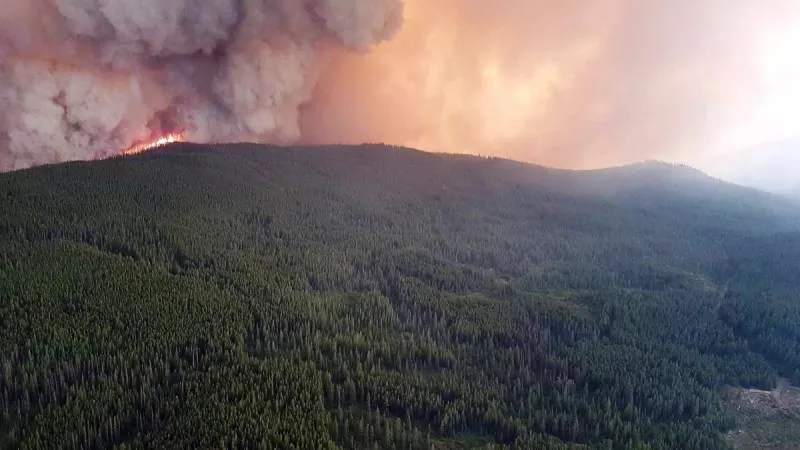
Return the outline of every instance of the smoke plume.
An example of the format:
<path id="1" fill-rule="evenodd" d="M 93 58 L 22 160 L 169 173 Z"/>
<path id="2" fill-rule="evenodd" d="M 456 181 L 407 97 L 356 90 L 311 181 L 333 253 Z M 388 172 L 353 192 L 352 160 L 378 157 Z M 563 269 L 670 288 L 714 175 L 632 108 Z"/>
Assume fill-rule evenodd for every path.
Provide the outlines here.
<path id="1" fill-rule="evenodd" d="M 491 154 L 562 167 L 593 167 L 644 159 L 693 160 L 694 156 L 800 135 L 800 92 L 796 81 L 800 76 L 800 7 L 796 0 L 558 0 L 0 0 L 0 169 L 116 154 L 139 140 L 177 131 L 194 141 L 254 140 L 277 143 L 342 143 L 383 142 L 443 151 Z"/>
<path id="2" fill-rule="evenodd" d="M 365 53 L 378 43 L 392 38 L 402 28 L 403 0 L 48 0 L 0 1 L 0 8 L 0 169 L 16 169 L 38 164 L 99 157 L 118 153 L 133 143 L 162 133 L 179 131 L 188 139 L 202 141 L 249 139 L 289 143 L 299 138 L 299 107 L 310 101 L 320 71 L 333 48 Z"/>

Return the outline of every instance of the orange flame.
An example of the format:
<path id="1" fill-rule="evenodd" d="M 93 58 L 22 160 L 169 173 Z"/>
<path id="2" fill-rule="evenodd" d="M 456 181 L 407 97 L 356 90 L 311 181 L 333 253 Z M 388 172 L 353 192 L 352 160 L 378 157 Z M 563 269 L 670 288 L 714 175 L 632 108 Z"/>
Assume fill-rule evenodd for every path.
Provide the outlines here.
<path id="1" fill-rule="evenodd" d="M 132 155 L 152 150 L 172 143 L 183 142 L 185 137 L 180 133 L 170 133 L 151 140 L 146 141 L 134 144 L 122 152 L 123 155 Z"/>

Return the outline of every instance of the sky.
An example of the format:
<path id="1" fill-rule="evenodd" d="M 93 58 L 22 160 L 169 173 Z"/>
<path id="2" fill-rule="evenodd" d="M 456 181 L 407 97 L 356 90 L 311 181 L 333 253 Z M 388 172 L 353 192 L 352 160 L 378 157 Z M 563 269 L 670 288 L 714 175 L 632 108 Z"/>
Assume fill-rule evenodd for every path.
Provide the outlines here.
<path id="1" fill-rule="evenodd" d="M 137 142 L 175 131 L 195 141 L 253 140 L 280 143 L 346 143 L 379 142 L 445 152 L 495 155 L 549 166 L 586 169 L 654 159 L 687 163 L 713 174 L 732 178 L 740 171 L 758 179 L 791 175 L 791 164 L 774 164 L 795 155 L 800 127 L 800 0 L 351 0 L 29 0 L 0 0 L 0 170 L 119 153 Z M 759 156 L 772 164 L 753 164 Z"/>

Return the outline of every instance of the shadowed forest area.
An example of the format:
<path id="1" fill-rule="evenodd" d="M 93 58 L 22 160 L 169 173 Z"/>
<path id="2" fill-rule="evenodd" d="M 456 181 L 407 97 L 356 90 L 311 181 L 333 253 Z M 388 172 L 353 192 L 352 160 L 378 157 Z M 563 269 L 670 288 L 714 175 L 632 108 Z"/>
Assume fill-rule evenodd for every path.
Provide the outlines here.
<path id="1" fill-rule="evenodd" d="M 135 157 L 44 167 L 0 175 L 0 447 L 5 448 L 383 448 L 484 448 L 723 449 L 729 445 L 724 436 L 739 425 L 722 397 L 728 387 L 771 390 L 778 379 L 800 382 L 800 206 L 774 196 L 720 182 L 686 167 L 649 163 L 592 172 L 567 172 L 496 159 L 434 154 L 376 145 L 293 149 L 243 144 L 216 147 L 181 144 Z"/>

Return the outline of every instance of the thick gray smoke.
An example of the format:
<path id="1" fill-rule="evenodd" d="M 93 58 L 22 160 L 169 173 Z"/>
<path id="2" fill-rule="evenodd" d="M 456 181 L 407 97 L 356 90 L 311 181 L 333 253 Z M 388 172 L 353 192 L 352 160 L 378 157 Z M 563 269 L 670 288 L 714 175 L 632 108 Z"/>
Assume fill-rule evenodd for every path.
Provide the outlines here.
<path id="1" fill-rule="evenodd" d="M 202 141 L 244 139 L 289 142 L 299 138 L 299 109 L 309 100 L 328 50 L 339 46 L 361 53 L 394 36 L 402 26 L 404 5 L 402 0 L 0 0 L 0 170 L 13 170 L 33 165 L 113 155 L 135 142 L 168 132 L 182 132 L 187 139 Z"/>

